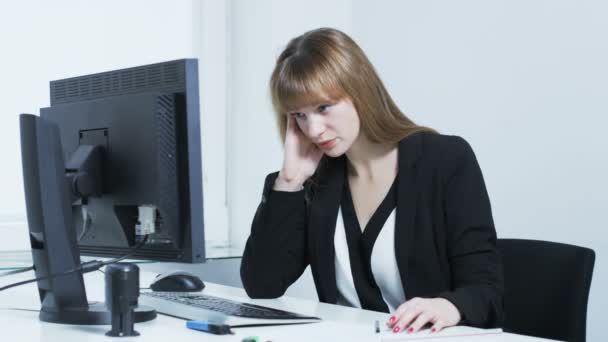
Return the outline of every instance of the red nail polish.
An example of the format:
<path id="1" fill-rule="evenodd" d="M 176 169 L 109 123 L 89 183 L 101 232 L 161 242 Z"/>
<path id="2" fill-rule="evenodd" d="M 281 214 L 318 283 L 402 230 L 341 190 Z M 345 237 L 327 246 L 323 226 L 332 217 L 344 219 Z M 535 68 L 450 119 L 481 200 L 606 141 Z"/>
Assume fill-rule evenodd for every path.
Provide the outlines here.
<path id="1" fill-rule="evenodd" d="M 400 331 L 400 328 L 397 326 L 392 330 L 396 333 Z"/>
<path id="2" fill-rule="evenodd" d="M 412 328 L 411 326 L 408 330 L 409 333 L 413 332 L 414 330 L 413 326 Z"/>
<path id="3" fill-rule="evenodd" d="M 395 319 L 395 316 L 391 316 L 389 319 L 389 320 L 391 323 L 395 321 L 396 317 Z"/>
<path id="4" fill-rule="evenodd" d="M 433 332 L 436 332 L 436 328 L 432 328 L 431 331 L 431 332 L 435 333 Z"/>

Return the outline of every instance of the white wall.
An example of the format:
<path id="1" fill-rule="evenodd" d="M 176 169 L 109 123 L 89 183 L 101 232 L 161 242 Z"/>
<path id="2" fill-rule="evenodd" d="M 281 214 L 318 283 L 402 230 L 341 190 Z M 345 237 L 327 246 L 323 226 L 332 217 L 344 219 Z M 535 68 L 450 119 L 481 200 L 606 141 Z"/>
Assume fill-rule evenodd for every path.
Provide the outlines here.
<path id="1" fill-rule="evenodd" d="M 203 181 L 206 251 L 207 255 L 215 254 L 223 255 L 225 247 L 229 244 L 230 229 L 228 224 L 227 191 L 227 147 L 229 143 L 227 139 L 228 105 L 227 91 L 229 53 L 229 41 L 228 18 L 230 7 L 230 1 L 202 0 L 192 0 L 193 28 L 195 35 L 192 40 L 194 48 L 194 55 L 199 58 L 199 78 L 200 88 L 203 166 Z M 165 4 L 171 2 L 164 0 Z"/>
<path id="2" fill-rule="evenodd" d="M 492 1 L 482 0 L 448 1 L 373 1 L 355 0 L 336 3 L 313 3 L 258 1 L 254 4 L 237 0 L 234 8 L 232 42 L 237 60 L 232 61 L 233 72 L 230 96 L 235 107 L 231 114 L 231 144 L 229 184 L 233 184 L 230 214 L 234 243 L 242 245 L 247 236 L 252 216 L 258 203 L 265 174 L 280 168 L 282 156 L 268 98 L 267 82 L 276 56 L 289 39 L 309 29 L 326 25 L 346 30 L 361 45 L 375 65 L 397 103 L 414 119 L 448 134 L 462 135 L 471 143 L 482 167 L 490 195 L 498 236 L 551 240 L 590 247 L 596 251 L 597 258 L 589 305 L 588 341 L 601 341 L 608 336 L 602 329 L 603 309 L 608 306 L 608 297 L 602 289 L 608 288 L 607 264 L 608 236 L 605 232 L 608 188 L 608 141 L 604 132 L 608 122 L 608 43 L 608 4 L 602 1 L 560 0 L 545 1 L 531 0 Z M 288 293 L 313 297 L 310 273 Z"/>
<path id="3" fill-rule="evenodd" d="M 0 250 L 28 249 L 29 244 L 25 222 L 25 209 L 20 161 L 18 113 L 39 113 L 39 108 L 49 106 L 49 81 L 69 77 L 170 60 L 203 56 L 199 61 L 201 98 L 203 155 L 206 237 L 213 245 L 225 243 L 228 238 L 225 181 L 226 152 L 225 147 L 225 77 L 224 72 L 226 36 L 224 2 L 191 0 L 168 1 L 164 0 L 98 1 L 58 0 L 53 1 L 28 0 L 0 4 L 0 42 L 2 50 L 0 66 L 0 91 L 2 102 L 0 121 L 0 154 L 3 160 L 0 176 Z"/>

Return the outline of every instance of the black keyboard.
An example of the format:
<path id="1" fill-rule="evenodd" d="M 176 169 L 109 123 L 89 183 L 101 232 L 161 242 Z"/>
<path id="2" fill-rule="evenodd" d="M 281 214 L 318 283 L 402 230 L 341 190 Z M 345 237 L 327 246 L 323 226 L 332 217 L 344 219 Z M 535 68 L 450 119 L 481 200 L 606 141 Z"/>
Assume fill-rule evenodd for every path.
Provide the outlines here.
<path id="1" fill-rule="evenodd" d="M 140 295 L 166 300 L 170 302 L 222 313 L 228 315 L 248 318 L 267 319 L 320 319 L 315 317 L 306 316 L 291 312 L 270 308 L 252 304 L 239 302 L 212 296 L 200 294 L 172 292 L 145 292 Z"/>

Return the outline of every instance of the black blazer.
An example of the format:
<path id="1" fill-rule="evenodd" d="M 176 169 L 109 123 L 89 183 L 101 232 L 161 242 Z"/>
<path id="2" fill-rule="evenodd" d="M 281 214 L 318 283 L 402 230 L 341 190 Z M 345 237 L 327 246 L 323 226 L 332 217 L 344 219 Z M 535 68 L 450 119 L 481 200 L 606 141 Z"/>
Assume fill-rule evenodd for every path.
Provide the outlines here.
<path id="1" fill-rule="evenodd" d="M 443 297 L 452 302 L 459 310 L 463 319 L 462 324 L 480 327 L 494 327 L 502 325 L 503 307 L 503 278 L 502 263 L 496 247 L 496 236 L 489 199 L 480 168 L 469 144 L 463 138 L 429 133 L 417 133 L 402 140 L 399 144 L 398 194 L 394 246 L 398 267 L 406 298 L 421 297 Z M 287 288 L 300 277 L 306 267 L 310 264 L 319 299 L 323 302 L 337 303 L 337 288 L 335 274 L 334 234 L 343 186 L 346 156 L 327 159 L 319 181 L 314 185 L 309 182 L 305 183 L 304 190 L 296 192 L 281 192 L 272 190 L 278 172 L 268 175 L 265 182 L 262 200 L 256 212 L 241 263 L 241 278 L 246 291 L 251 298 L 275 298 L 283 295 Z"/>

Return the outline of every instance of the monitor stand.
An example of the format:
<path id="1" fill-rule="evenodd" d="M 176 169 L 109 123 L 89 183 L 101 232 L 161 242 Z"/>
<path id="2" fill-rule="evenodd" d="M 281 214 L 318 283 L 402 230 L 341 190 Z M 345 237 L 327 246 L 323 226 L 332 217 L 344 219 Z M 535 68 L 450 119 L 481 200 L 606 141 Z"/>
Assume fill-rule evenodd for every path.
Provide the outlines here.
<path id="1" fill-rule="evenodd" d="M 72 221 L 70 188 L 66 176 L 66 171 L 61 148 L 58 127 L 51 122 L 33 115 L 21 114 L 20 121 L 22 160 L 27 214 L 31 249 L 36 277 L 41 279 L 37 281 L 41 307 L 39 317 L 42 321 L 55 323 L 92 325 L 101 324 L 111 324 L 111 314 L 103 303 L 88 304 L 82 271 L 71 271 L 81 267 L 80 254 L 76 239 L 76 232 Z M 134 322 L 143 322 L 156 318 L 156 311 L 148 307 L 135 308 Z"/>
<path id="2" fill-rule="evenodd" d="M 39 317 L 41 321 L 53 323 L 88 325 L 107 325 L 111 324 L 111 314 L 107 309 L 104 303 L 95 302 L 88 305 L 88 307 L 82 308 L 65 308 L 58 311 L 52 310 L 49 308 L 43 308 L 40 312 Z M 139 306 L 134 311 L 134 320 L 136 323 L 145 322 L 156 318 L 156 311 L 152 308 L 144 306 Z"/>

